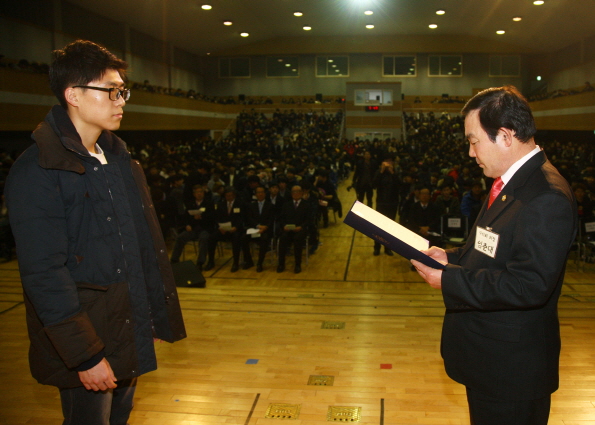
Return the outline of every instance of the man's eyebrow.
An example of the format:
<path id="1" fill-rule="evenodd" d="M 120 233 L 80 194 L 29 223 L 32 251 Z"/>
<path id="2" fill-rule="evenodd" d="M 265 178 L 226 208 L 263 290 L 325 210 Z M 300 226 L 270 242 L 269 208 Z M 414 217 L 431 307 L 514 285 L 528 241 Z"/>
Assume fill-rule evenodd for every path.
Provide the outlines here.
<path id="1" fill-rule="evenodd" d="M 119 82 L 109 81 L 105 83 L 106 86 L 117 87 L 124 87 L 125 85 L 125 83 L 123 82 Z"/>

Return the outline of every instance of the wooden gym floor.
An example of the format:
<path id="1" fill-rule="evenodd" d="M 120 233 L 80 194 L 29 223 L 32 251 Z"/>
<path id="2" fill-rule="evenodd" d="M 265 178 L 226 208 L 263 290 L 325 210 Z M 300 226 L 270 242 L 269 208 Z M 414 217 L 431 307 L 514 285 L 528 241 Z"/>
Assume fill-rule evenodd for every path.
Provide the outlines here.
<path id="1" fill-rule="evenodd" d="M 206 425 L 211 424 L 274 425 L 285 419 L 294 424 L 324 425 L 329 414 L 332 422 L 356 422 L 373 425 L 468 424 L 465 389 L 446 377 L 438 349 L 444 309 L 440 293 L 425 284 L 401 257 L 372 256 L 372 242 L 331 216 L 329 228 L 320 230 L 322 244 L 299 275 L 293 274 L 293 259 L 288 257 L 286 271 L 278 275 L 273 257 L 267 257 L 264 273 L 257 273 L 254 268 L 231 273 L 230 250 L 217 259 L 215 269 L 207 273 L 207 288 L 179 288 L 189 338 L 174 344 L 156 343 L 160 369 L 140 378 L 130 425 Z M 595 264 L 586 265 L 586 270 L 578 272 L 571 257 L 559 306 L 562 336 L 560 389 L 553 395 L 550 425 L 595 425 Z M 0 264 L 0 371 L 4 384 L 0 388 L 0 424 L 61 425 L 61 412 L 57 389 L 37 384 L 29 375 L 27 355 L 28 343 L 17 261 Z M 354 200 L 354 192 L 347 193 L 342 186 L 339 192 L 346 211 Z M 187 258 L 195 259 L 191 244 L 186 247 Z"/>

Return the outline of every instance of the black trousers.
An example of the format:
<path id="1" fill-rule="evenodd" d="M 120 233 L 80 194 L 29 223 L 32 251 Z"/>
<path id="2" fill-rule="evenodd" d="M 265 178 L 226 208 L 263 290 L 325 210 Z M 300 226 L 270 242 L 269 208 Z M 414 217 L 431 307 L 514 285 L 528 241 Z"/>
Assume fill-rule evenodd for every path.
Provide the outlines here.
<path id="1" fill-rule="evenodd" d="M 512 401 L 497 399 L 467 388 L 467 396 L 469 407 L 471 425 L 547 425 L 549 417 L 551 398 L 549 395 L 541 399 Z"/>
<path id="2" fill-rule="evenodd" d="M 368 186 L 364 186 L 357 189 L 356 188 L 357 198 L 358 201 L 363 203 L 364 201 L 364 197 L 368 198 L 367 199 L 367 205 L 372 208 L 373 206 L 373 197 L 374 191 L 373 186 L 369 185 Z"/>

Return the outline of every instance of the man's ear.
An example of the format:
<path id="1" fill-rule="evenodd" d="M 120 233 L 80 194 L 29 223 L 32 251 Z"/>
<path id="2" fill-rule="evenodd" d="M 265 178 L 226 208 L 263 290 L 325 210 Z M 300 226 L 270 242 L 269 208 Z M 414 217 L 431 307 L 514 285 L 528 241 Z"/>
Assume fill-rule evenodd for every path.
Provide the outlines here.
<path id="1" fill-rule="evenodd" d="M 76 107 L 78 106 L 79 102 L 78 96 L 79 94 L 74 88 L 70 87 L 68 87 L 67 89 L 66 87 L 64 94 L 66 102 L 71 106 Z"/>
<path id="2" fill-rule="evenodd" d="M 501 137 L 502 140 L 505 147 L 509 147 L 511 146 L 516 133 L 513 130 L 506 128 L 503 127 L 498 130 L 498 134 L 497 137 Z"/>

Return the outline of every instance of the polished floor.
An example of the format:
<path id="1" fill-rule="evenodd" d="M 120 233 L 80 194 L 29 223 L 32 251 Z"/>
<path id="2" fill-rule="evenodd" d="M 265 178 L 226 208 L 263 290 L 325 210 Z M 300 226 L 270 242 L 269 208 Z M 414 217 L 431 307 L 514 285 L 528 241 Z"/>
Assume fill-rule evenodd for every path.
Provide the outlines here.
<path id="1" fill-rule="evenodd" d="M 156 343 L 160 369 L 140 378 L 130 425 L 197 425 L 218 424 L 267 425 L 289 420 L 295 425 L 346 422 L 376 425 L 469 424 L 464 388 L 446 377 L 438 349 L 444 307 L 439 292 L 426 285 L 400 256 L 373 256 L 371 241 L 331 216 L 329 228 L 321 230 L 323 243 L 298 275 L 293 273 L 293 261 L 288 257 L 286 272 L 278 273 L 271 253 L 260 274 L 254 268 L 231 273 L 230 251 L 225 248 L 214 269 L 206 274 L 207 288 L 179 288 L 189 338 L 174 344 Z M 588 264 L 579 272 L 571 257 L 559 306 L 563 342 L 560 389 L 553 395 L 550 425 L 595 425 L 595 264 Z M 56 388 L 39 385 L 29 376 L 27 356 L 28 343 L 17 261 L 0 264 L 0 371 L 3 383 L 0 387 L 0 424 L 61 425 L 60 404 Z M 354 193 L 339 190 L 346 209 L 353 203 Z M 194 258 L 193 246 L 187 245 L 186 257 Z"/>

